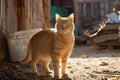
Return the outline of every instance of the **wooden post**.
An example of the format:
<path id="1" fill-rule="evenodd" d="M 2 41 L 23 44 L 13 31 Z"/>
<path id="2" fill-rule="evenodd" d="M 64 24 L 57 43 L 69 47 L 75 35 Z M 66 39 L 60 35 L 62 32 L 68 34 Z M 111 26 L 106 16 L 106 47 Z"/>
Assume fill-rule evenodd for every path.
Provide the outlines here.
<path id="1" fill-rule="evenodd" d="M 75 24 L 78 26 L 80 24 L 79 19 L 79 11 L 78 7 L 79 9 L 78 4 L 78 0 L 73 0 L 73 3 L 75 15 Z"/>

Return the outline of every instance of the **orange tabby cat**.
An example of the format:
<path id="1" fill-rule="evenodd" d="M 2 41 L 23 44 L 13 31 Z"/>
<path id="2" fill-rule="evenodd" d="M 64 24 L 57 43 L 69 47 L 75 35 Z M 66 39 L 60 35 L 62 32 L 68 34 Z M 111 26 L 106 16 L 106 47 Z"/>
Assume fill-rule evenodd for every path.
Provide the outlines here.
<path id="1" fill-rule="evenodd" d="M 43 63 L 43 66 L 46 72 L 47 73 L 49 74 L 50 72 L 48 67 L 51 60 L 52 60 L 53 65 L 54 69 L 54 78 L 59 78 L 59 66 L 61 62 L 62 70 L 62 77 L 68 77 L 68 76 L 65 71 L 66 66 L 68 58 L 70 54 L 74 44 L 74 21 L 73 23 L 74 18 L 74 14 L 72 14 L 65 18 L 62 17 L 58 14 L 56 14 L 56 22 L 55 29 L 48 29 L 40 31 L 40 32 L 33 36 L 31 40 L 30 41 L 28 51 L 27 57 L 23 60 L 21 62 L 22 64 L 29 63 L 27 62 L 32 61 L 32 66 L 35 73 L 37 73 L 37 71 L 36 64 L 40 61 L 44 62 Z"/>

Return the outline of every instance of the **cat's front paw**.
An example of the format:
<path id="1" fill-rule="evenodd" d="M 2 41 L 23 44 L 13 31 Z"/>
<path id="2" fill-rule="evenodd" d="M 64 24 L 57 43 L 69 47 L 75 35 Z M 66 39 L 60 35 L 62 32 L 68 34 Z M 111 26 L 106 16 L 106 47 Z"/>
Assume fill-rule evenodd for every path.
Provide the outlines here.
<path id="1" fill-rule="evenodd" d="M 62 78 L 68 77 L 68 73 L 67 75 L 66 73 L 62 75 Z"/>
<path id="2" fill-rule="evenodd" d="M 64 77 L 63 79 L 63 77 L 59 80 L 72 80 L 72 78 L 68 77 Z"/>
<path id="3" fill-rule="evenodd" d="M 52 71 L 48 71 L 47 74 L 50 75 L 54 73 Z"/>
<path id="4" fill-rule="evenodd" d="M 55 80 L 59 80 L 59 76 L 54 76 L 53 80 L 54 79 Z"/>
<path id="5" fill-rule="evenodd" d="M 25 64 L 25 60 L 21 60 L 20 63 L 21 64 Z"/>
<path id="6" fill-rule="evenodd" d="M 41 74 L 37 72 L 36 72 L 31 73 L 35 76 L 40 76 Z"/>
<path id="7" fill-rule="evenodd" d="M 61 79 L 64 80 L 73 80 L 67 75 L 69 74 L 64 74 Z"/>

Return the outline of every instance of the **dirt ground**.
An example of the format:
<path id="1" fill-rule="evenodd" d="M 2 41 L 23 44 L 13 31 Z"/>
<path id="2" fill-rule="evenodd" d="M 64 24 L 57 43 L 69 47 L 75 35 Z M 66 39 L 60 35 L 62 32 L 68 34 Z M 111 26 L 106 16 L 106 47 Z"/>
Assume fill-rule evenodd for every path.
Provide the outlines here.
<path id="1" fill-rule="evenodd" d="M 86 45 L 82 45 L 80 46 L 75 46 L 72 53 L 70 58 L 68 62 L 68 67 L 68 68 L 70 72 L 70 76 L 71 76 L 73 80 L 120 80 L 120 50 L 118 49 L 114 50 L 116 49 L 110 50 L 106 49 L 98 51 L 98 50 L 93 49 L 93 46 Z M 70 65 L 71 67 L 70 69 L 69 67 Z"/>
<path id="2" fill-rule="evenodd" d="M 71 78 L 71 80 L 120 80 L 120 49 L 116 49 L 110 50 L 107 49 L 98 51 L 92 49 L 92 46 L 86 45 L 78 45 L 80 46 L 75 46 L 70 57 L 68 61 L 67 70 L 66 70 Z M 30 73 L 32 73 L 31 66 L 31 64 L 23 65 L 18 64 L 20 63 L 2 63 L 0 67 L 0 80 L 52 80 L 52 78 L 51 77 L 43 76 L 34 76 Z M 38 71 L 42 74 L 44 74 L 43 68 L 41 67 L 41 63 L 39 63 L 38 66 Z M 63 80 L 70 80 L 68 79 L 60 79 Z M 53 69 L 51 64 L 50 67 L 52 69 Z"/>

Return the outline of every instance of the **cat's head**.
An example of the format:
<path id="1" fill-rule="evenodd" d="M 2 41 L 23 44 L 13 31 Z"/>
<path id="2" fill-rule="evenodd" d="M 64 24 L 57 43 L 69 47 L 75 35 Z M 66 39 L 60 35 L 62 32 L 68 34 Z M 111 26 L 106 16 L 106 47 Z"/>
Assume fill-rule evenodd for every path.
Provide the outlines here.
<path id="1" fill-rule="evenodd" d="M 70 32 L 73 32 L 74 30 L 74 14 L 73 13 L 71 14 L 67 17 L 62 17 L 58 14 L 56 14 L 56 23 L 55 27 L 56 27 L 58 33 L 62 34 L 66 34 Z"/>

